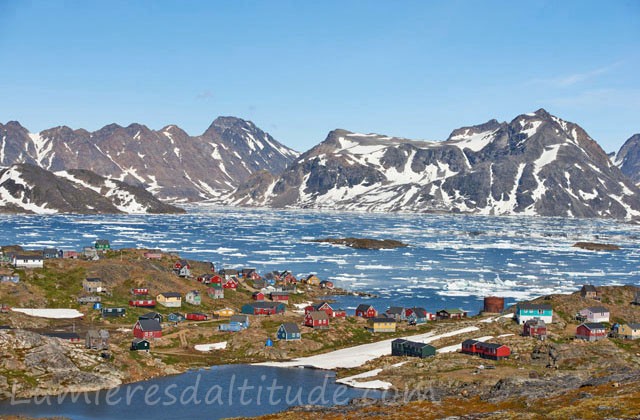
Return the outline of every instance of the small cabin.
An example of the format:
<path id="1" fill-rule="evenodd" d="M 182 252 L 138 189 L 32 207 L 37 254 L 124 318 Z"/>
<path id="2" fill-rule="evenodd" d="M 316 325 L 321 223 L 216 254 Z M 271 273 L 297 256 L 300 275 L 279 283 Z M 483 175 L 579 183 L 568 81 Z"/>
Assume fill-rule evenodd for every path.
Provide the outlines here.
<path id="1" fill-rule="evenodd" d="M 287 292 L 272 292 L 270 295 L 270 299 L 273 301 L 288 303 L 289 299 L 289 293 Z"/>
<path id="2" fill-rule="evenodd" d="M 60 255 L 58 250 L 54 248 L 45 248 L 47 249 L 43 249 L 42 253 L 43 259 L 56 259 L 60 257 Z"/>
<path id="3" fill-rule="evenodd" d="M 207 288 L 207 294 L 210 298 L 215 299 L 224 299 L 225 295 L 224 293 L 224 289 L 218 288 L 211 287 Z"/>
<path id="4" fill-rule="evenodd" d="M 367 322 L 367 329 L 371 332 L 375 333 L 382 332 L 395 332 L 396 330 L 397 323 L 395 319 L 387 317 L 376 317 L 372 318 L 369 318 Z"/>
<path id="5" fill-rule="evenodd" d="M 142 339 L 157 338 L 162 338 L 162 328 L 160 324 L 157 320 L 153 319 L 139 319 L 134 325 L 133 329 L 133 333 L 134 337 Z"/>
<path id="6" fill-rule="evenodd" d="M 94 247 L 96 251 L 106 252 L 106 251 L 111 249 L 109 240 L 104 239 L 100 239 L 95 241 Z"/>
<path id="7" fill-rule="evenodd" d="M 193 290 L 188 292 L 185 296 L 185 300 L 188 304 L 197 305 L 195 306 L 201 305 L 202 301 L 202 299 L 199 291 L 195 290 Z"/>
<path id="8" fill-rule="evenodd" d="M 252 294 L 252 299 L 255 301 L 264 301 L 265 297 L 264 293 L 257 291 Z"/>
<path id="9" fill-rule="evenodd" d="M 587 299 L 601 300 L 600 294 L 600 292 L 595 286 L 591 285 L 583 285 L 580 291 L 580 294 L 582 298 Z"/>
<path id="10" fill-rule="evenodd" d="M 599 323 L 583 323 L 577 327 L 576 332 L 576 339 L 579 339 L 591 342 L 601 340 L 607 337 L 607 329 L 603 324 Z"/>
<path id="11" fill-rule="evenodd" d="M 447 309 L 443 309 L 437 312 L 436 313 L 436 318 L 441 320 L 450 319 L 462 319 L 467 317 L 468 312 L 464 310 L 457 308 L 451 308 Z"/>
<path id="12" fill-rule="evenodd" d="M 43 257 L 34 255 L 14 255 L 12 261 L 12 265 L 16 268 L 43 268 L 44 266 Z"/>
<path id="13" fill-rule="evenodd" d="M 86 292 L 91 293 L 99 293 L 104 291 L 103 283 L 101 279 L 102 278 L 85 278 L 82 283 L 83 290 Z"/>
<path id="14" fill-rule="evenodd" d="M 187 313 L 186 318 L 187 320 L 198 321 L 204 321 L 208 319 L 208 317 L 206 314 L 202 313 Z"/>
<path id="15" fill-rule="evenodd" d="M 331 290 L 334 289 L 334 284 L 332 281 L 326 280 L 322 280 L 319 284 L 320 288 L 323 289 L 327 289 Z"/>
<path id="16" fill-rule="evenodd" d="M 180 277 L 186 278 L 191 277 L 190 265 L 187 260 L 181 259 L 174 263 L 173 269 L 174 273 Z"/>
<path id="17" fill-rule="evenodd" d="M 164 292 L 157 295 L 156 299 L 159 304 L 165 307 L 181 307 L 182 297 L 180 293 L 174 292 Z"/>
<path id="18" fill-rule="evenodd" d="M 87 349 L 102 350 L 108 350 L 109 346 L 109 341 L 110 335 L 108 331 L 104 329 L 98 330 L 92 329 L 87 332 L 85 339 L 85 346 Z"/>
<path id="19" fill-rule="evenodd" d="M 132 288 L 130 291 L 132 295 L 141 296 L 147 295 L 149 292 L 148 288 L 144 288 L 140 287 L 141 288 Z"/>
<path id="20" fill-rule="evenodd" d="M 276 337 L 280 340 L 288 341 L 301 340 L 301 333 L 299 328 L 297 324 L 289 322 L 280 325 L 277 331 Z"/>
<path id="21" fill-rule="evenodd" d="M 103 318 L 110 317 L 124 317 L 126 314 L 126 309 L 121 307 L 110 307 L 108 308 L 102 308 L 102 316 Z"/>
<path id="22" fill-rule="evenodd" d="M 280 313 L 284 313 L 286 309 L 284 304 L 280 302 L 273 302 L 259 301 L 257 302 L 249 303 L 242 306 L 241 312 L 244 314 L 255 315 L 274 315 Z"/>
<path id="23" fill-rule="evenodd" d="M 316 329 L 329 329 L 329 318 L 326 312 L 322 311 L 313 311 L 306 314 L 304 318 L 304 324 L 309 327 Z"/>
<path id="24" fill-rule="evenodd" d="M 373 318 L 377 316 L 378 314 L 377 310 L 371 305 L 367 304 L 361 304 L 356 308 L 355 315 L 357 316 L 365 318 Z"/>
<path id="25" fill-rule="evenodd" d="M 540 340 L 545 340 L 547 336 L 547 330 L 546 323 L 540 319 L 536 318 L 534 319 L 528 320 L 524 323 L 523 327 L 523 331 L 522 335 L 536 338 Z"/>
<path id="26" fill-rule="evenodd" d="M 133 307 L 154 308 L 156 305 L 156 301 L 152 299 L 134 299 L 129 301 L 129 305 Z"/>
<path id="27" fill-rule="evenodd" d="M 151 319 L 155 320 L 159 323 L 163 323 L 163 315 L 157 312 L 150 312 L 139 316 L 138 320 L 143 319 Z"/>
<path id="28" fill-rule="evenodd" d="M 403 307 L 394 307 L 392 306 L 385 311 L 385 314 L 389 317 L 394 319 L 397 321 L 405 321 L 407 318 L 407 313 L 408 309 Z"/>
<path id="29" fill-rule="evenodd" d="M 183 322 L 185 319 L 184 315 L 183 315 L 180 313 L 174 312 L 167 315 L 167 320 L 170 322 L 174 323 Z"/>
<path id="30" fill-rule="evenodd" d="M 148 352 L 150 348 L 150 344 L 149 340 L 136 338 L 132 341 L 130 349 L 132 351 L 146 351 Z"/>
<path id="31" fill-rule="evenodd" d="M 219 317 L 230 317 L 234 315 L 235 314 L 235 310 L 231 308 L 226 307 L 221 309 L 215 310 L 213 311 L 214 315 L 216 315 Z"/>

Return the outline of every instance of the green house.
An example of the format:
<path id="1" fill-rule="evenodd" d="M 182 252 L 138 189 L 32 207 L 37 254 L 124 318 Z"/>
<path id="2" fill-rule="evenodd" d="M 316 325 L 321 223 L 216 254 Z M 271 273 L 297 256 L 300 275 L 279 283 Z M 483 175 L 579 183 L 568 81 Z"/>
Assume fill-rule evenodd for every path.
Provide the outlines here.
<path id="1" fill-rule="evenodd" d="M 436 348 L 428 344 L 424 343 L 415 342 L 403 339 L 397 339 L 392 341 L 391 345 L 392 347 L 392 355 L 397 356 L 406 356 L 422 358 L 430 357 L 436 355 Z"/>
<path id="2" fill-rule="evenodd" d="M 141 351 L 139 350 L 145 351 L 149 351 L 150 347 L 150 345 L 149 340 L 136 338 L 132 342 L 130 350 L 135 351 Z"/>
<path id="3" fill-rule="evenodd" d="M 551 305 L 547 304 L 535 304 L 524 302 L 526 303 L 518 303 L 516 309 L 516 313 L 515 317 L 518 322 L 518 324 L 523 325 L 526 321 L 534 319 L 539 319 L 543 321 L 547 324 L 553 323 L 553 310 Z"/>
<path id="4" fill-rule="evenodd" d="M 96 250 L 101 251 L 105 251 L 110 249 L 110 244 L 109 240 L 106 240 L 102 239 L 96 241 L 94 246 Z"/>

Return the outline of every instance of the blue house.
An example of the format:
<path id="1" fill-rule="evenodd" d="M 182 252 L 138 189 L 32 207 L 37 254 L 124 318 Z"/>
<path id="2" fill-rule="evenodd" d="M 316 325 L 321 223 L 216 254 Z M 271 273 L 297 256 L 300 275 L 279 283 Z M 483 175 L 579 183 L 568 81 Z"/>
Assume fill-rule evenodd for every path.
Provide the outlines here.
<path id="1" fill-rule="evenodd" d="M 414 307 L 410 310 L 410 314 L 406 317 L 409 324 L 414 325 L 425 324 L 429 319 L 429 313 L 423 308 Z"/>
<path id="2" fill-rule="evenodd" d="M 280 325 L 277 331 L 277 339 L 282 340 L 288 341 L 295 340 L 301 340 L 301 335 L 300 330 L 297 324 L 288 322 Z"/>
<path id="3" fill-rule="evenodd" d="M 548 324 L 553 322 L 553 310 L 551 305 L 545 304 L 518 303 L 516 309 L 516 313 L 515 317 L 519 325 L 523 325 L 526 321 L 538 318 Z"/>
<path id="4" fill-rule="evenodd" d="M 246 315 L 232 315 L 228 324 L 223 324 L 219 325 L 219 330 L 221 331 L 234 332 L 238 332 L 249 327 L 249 317 Z"/>
<path id="5" fill-rule="evenodd" d="M 175 322 L 173 323 L 179 322 L 183 322 L 185 319 L 184 315 L 183 315 L 180 313 L 171 313 L 167 316 L 167 320 L 170 322 Z"/>

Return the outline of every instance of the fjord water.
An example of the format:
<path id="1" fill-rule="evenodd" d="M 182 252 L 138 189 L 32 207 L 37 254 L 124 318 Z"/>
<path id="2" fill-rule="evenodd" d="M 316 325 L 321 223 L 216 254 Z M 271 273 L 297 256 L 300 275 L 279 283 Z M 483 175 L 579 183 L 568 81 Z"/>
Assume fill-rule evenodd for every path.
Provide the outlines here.
<path id="1" fill-rule="evenodd" d="M 273 270 L 291 270 L 298 278 L 313 272 L 345 289 L 370 292 L 378 296 L 367 300 L 380 310 L 392 305 L 421 306 L 433 311 L 447 307 L 461 307 L 474 313 L 481 308 L 483 295 L 505 296 L 506 304 L 550 293 L 569 293 L 585 283 L 600 284 L 639 284 L 640 226 L 602 219 L 574 219 L 531 217 L 499 217 L 421 214 L 384 214 L 198 207 L 193 206 L 186 215 L 48 216 L 4 216 L 0 222 L 0 244 L 21 244 L 27 248 L 53 247 L 79 250 L 99 239 L 110 239 L 113 248 L 138 247 L 177 251 L 182 257 L 215 262 L 217 267 L 256 267 L 261 274 Z M 347 236 L 398 239 L 410 247 L 390 250 L 360 250 L 309 241 L 318 238 Z M 571 247 L 577 240 L 618 244 L 623 249 L 613 252 L 593 252 Z M 363 298 L 348 296 L 338 298 L 339 304 L 351 312 Z"/>

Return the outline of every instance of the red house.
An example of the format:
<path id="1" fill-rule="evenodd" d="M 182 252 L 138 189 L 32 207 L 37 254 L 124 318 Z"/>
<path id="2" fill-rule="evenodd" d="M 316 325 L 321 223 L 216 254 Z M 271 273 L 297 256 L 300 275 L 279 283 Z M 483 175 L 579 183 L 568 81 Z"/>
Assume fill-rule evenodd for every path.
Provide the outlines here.
<path id="1" fill-rule="evenodd" d="M 361 304 L 356 308 L 355 315 L 358 316 L 365 318 L 372 318 L 377 317 L 378 313 L 372 305 L 365 304 Z"/>
<path id="2" fill-rule="evenodd" d="M 184 268 L 190 269 L 191 268 L 187 260 L 182 259 L 177 261 L 176 262 L 174 265 L 174 269 L 177 270 Z"/>
<path id="3" fill-rule="evenodd" d="M 289 300 L 289 293 L 287 292 L 272 292 L 270 295 L 271 300 L 273 301 L 288 302 Z"/>
<path id="4" fill-rule="evenodd" d="M 322 311 L 326 313 L 330 317 L 334 317 L 334 311 L 332 307 L 326 302 L 325 303 L 324 301 L 317 304 L 305 307 L 305 315 L 311 312 L 318 311 Z"/>
<path id="5" fill-rule="evenodd" d="M 131 294 L 134 295 L 147 295 L 148 293 L 148 288 L 132 288 L 131 290 Z"/>
<path id="6" fill-rule="evenodd" d="M 148 299 L 144 300 L 131 300 L 129 301 L 129 305 L 135 307 L 151 307 L 151 308 L 156 306 L 156 301 L 151 299 Z"/>
<path id="7" fill-rule="evenodd" d="M 338 318 L 346 318 L 347 314 L 346 315 L 346 310 L 342 309 L 337 309 L 333 311 L 333 317 Z"/>
<path id="8" fill-rule="evenodd" d="M 160 323 L 155 319 L 139 319 L 135 324 L 133 328 L 133 334 L 136 338 L 145 339 L 154 338 L 158 338 L 162 337 L 162 329 Z"/>
<path id="9" fill-rule="evenodd" d="M 326 313 L 327 312 L 321 311 L 313 311 L 306 314 L 304 320 L 305 325 L 312 328 L 317 329 L 329 329 L 329 318 Z"/>
<path id="10" fill-rule="evenodd" d="M 252 299 L 258 301 L 263 301 L 265 297 L 263 293 L 258 291 L 252 294 Z"/>
<path id="11" fill-rule="evenodd" d="M 298 280 L 296 278 L 291 272 L 285 271 L 279 274 L 279 280 L 286 284 L 297 284 Z"/>
<path id="12" fill-rule="evenodd" d="M 319 283 L 320 288 L 325 289 L 334 289 L 334 283 L 328 280 L 324 280 Z"/>
<path id="13" fill-rule="evenodd" d="M 597 341 L 603 339 L 607 337 L 607 332 L 606 328 L 603 324 L 599 323 L 583 323 L 577 327 L 576 332 L 576 338 L 588 341 Z"/>
<path id="14" fill-rule="evenodd" d="M 162 253 L 159 251 L 148 251 L 143 254 L 144 258 L 149 259 L 158 260 L 162 259 Z"/>
<path id="15" fill-rule="evenodd" d="M 511 352 L 510 348 L 506 345 L 495 343 L 487 343 L 469 339 L 471 340 L 465 340 L 462 344 L 462 352 L 468 354 L 477 355 L 484 358 L 495 360 L 501 360 L 510 356 Z"/>
<path id="16" fill-rule="evenodd" d="M 526 321 L 523 325 L 523 336 L 528 336 L 537 338 L 541 340 L 546 339 L 547 333 L 547 329 L 546 325 L 544 321 L 538 318 L 534 318 Z"/>
<path id="17" fill-rule="evenodd" d="M 476 344 L 480 342 L 476 340 L 469 339 L 462 342 L 462 353 L 471 354 L 476 354 L 477 349 L 476 348 Z"/>
<path id="18" fill-rule="evenodd" d="M 230 278 L 223 283 L 222 286 L 224 289 L 237 290 L 238 284 L 238 283 L 235 279 L 231 278 Z"/>
<path id="19" fill-rule="evenodd" d="M 186 315 L 186 319 L 189 320 L 200 321 L 204 321 L 208 319 L 208 317 L 206 314 L 200 313 L 187 313 Z"/>

